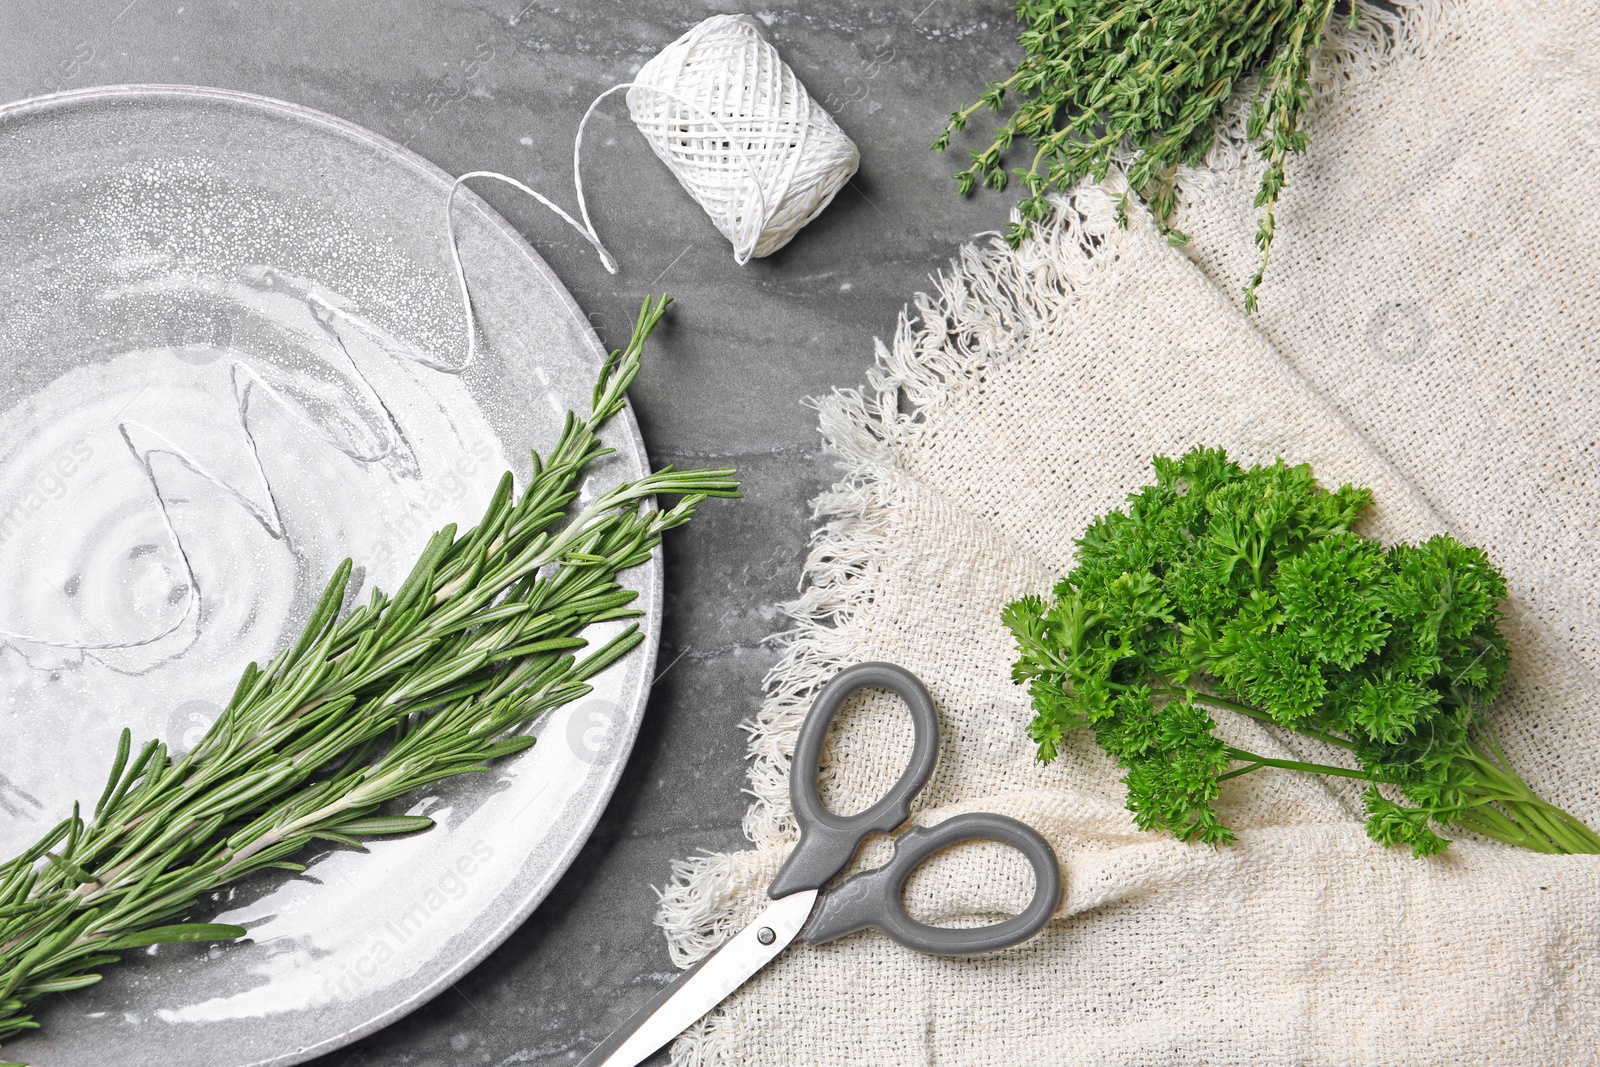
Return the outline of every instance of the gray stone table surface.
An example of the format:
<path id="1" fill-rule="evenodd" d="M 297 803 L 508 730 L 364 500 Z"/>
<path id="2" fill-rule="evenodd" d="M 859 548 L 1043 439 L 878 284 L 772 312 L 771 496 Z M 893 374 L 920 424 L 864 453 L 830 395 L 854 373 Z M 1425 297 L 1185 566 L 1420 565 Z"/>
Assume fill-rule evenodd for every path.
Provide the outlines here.
<path id="1" fill-rule="evenodd" d="M 777 605 L 795 593 L 812 523 L 809 501 L 835 478 L 803 398 L 863 382 L 876 336 L 889 337 L 901 308 L 973 233 L 998 228 L 1013 195 L 958 199 L 950 176 L 964 155 L 927 151 L 945 116 L 1011 69 L 1019 55 L 1009 6 L 999 0 L 764 0 L 752 9 L 773 44 L 861 147 L 861 172 L 786 250 L 738 268 L 726 243 L 634 131 L 619 99 L 603 107 L 590 126 L 585 172 L 595 222 L 624 268 L 610 277 L 586 244 L 540 207 L 490 187 L 482 190 L 564 279 L 608 346 L 621 343 L 644 294 L 666 290 L 679 300 L 631 397 L 654 463 L 736 465 L 748 498 L 712 504 L 668 541 L 660 677 L 616 797 L 572 869 L 521 930 L 451 990 L 396 1025 L 318 1061 L 319 1066 L 572 1063 L 676 973 L 652 914 L 672 860 L 700 850 L 743 846 L 744 721 L 759 707 L 762 678 L 778 655 L 764 640 L 785 623 Z M 319 108 L 393 138 L 449 171 L 499 169 L 570 205 L 570 139 L 587 104 L 703 17 L 742 9 L 727 3 L 674 0 L 0 0 L 0 100 L 104 83 L 185 83 L 234 88 Z"/>

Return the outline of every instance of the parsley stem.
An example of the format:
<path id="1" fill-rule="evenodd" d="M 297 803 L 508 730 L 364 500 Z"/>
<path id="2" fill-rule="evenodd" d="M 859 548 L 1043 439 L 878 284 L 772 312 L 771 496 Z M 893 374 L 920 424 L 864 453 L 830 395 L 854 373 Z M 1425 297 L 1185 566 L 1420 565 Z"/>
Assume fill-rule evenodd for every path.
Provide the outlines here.
<path id="1" fill-rule="evenodd" d="M 1553 852 L 1561 851 L 1546 835 L 1519 815 L 1514 805 L 1487 803 L 1480 807 L 1475 806 L 1472 810 L 1473 816 L 1490 824 L 1494 829 L 1486 831 L 1487 836 L 1510 843 L 1523 845 L 1540 851 Z M 1453 821 L 1461 822 L 1460 818 Z"/>
<path id="2" fill-rule="evenodd" d="M 1454 820 L 1454 824 L 1485 837 L 1543 853 L 1556 853 L 1560 850 L 1542 837 L 1531 833 L 1507 817 L 1504 813 L 1491 808 L 1482 808 L 1461 814 Z"/>
<path id="3" fill-rule="evenodd" d="M 1358 770 L 1302 761 L 1279 759 L 1257 755 L 1232 746 L 1227 746 L 1225 750 L 1229 758 L 1254 764 L 1258 767 L 1270 767 L 1347 777 L 1371 781 L 1374 777 L 1367 772 Z M 1257 769 L 1252 767 L 1245 770 Z"/>
<path id="4" fill-rule="evenodd" d="M 1219 782 L 1234 778 L 1259 769 L 1266 765 L 1259 762 L 1254 762 L 1219 775 L 1216 780 Z"/>
<path id="5" fill-rule="evenodd" d="M 1274 725 L 1282 725 L 1267 713 L 1249 705 L 1218 697 L 1204 691 L 1173 688 L 1151 689 L 1151 695 L 1165 695 L 1184 698 L 1233 711 L 1251 718 Z M 1348 750 L 1354 749 L 1354 743 L 1338 736 L 1309 728 L 1295 727 L 1296 732 Z"/>
<path id="6" fill-rule="evenodd" d="M 1541 799 L 1509 768 L 1509 764 L 1488 721 L 1485 717 L 1479 722 L 1480 741 L 1467 747 L 1462 754 L 1484 787 L 1479 801 L 1494 804 L 1519 825 L 1527 825 L 1532 832 L 1549 840 L 1562 852 L 1570 854 L 1600 853 L 1600 836 L 1565 811 Z"/>

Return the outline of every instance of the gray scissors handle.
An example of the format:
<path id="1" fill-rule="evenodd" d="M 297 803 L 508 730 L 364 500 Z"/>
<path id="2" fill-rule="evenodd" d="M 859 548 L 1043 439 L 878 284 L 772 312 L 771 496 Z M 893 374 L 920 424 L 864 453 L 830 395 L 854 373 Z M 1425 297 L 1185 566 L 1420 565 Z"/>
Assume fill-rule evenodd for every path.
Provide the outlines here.
<path id="1" fill-rule="evenodd" d="M 907 947 L 934 955 L 965 955 L 1009 948 L 1037 934 L 1049 921 L 1060 901 L 1061 879 L 1056 857 L 1049 843 L 1031 827 L 1009 817 L 991 813 L 961 814 L 931 827 L 914 827 L 896 839 L 894 853 L 887 864 L 852 876 L 826 892 L 801 935 L 808 943 L 818 944 L 871 926 Z M 907 879 L 924 860 L 945 847 L 970 840 L 992 840 L 1021 851 L 1033 868 L 1036 886 L 1032 900 L 1018 916 L 979 928 L 941 928 L 911 919 L 901 898 Z"/>
<path id="2" fill-rule="evenodd" d="M 1060 902 L 1061 880 L 1056 857 L 1048 842 L 1033 829 L 1012 818 L 990 813 L 968 813 L 929 827 L 915 827 L 896 839 L 892 859 L 881 867 L 857 874 L 822 894 L 820 904 L 800 936 L 813 945 L 872 926 L 909 948 L 937 955 L 959 955 L 995 951 L 1026 940 L 1044 927 Z M 911 801 L 929 779 L 938 755 L 939 731 L 933 701 L 920 681 L 908 671 L 891 663 L 871 662 L 844 669 L 822 689 L 802 725 L 791 766 L 790 792 L 800 836 L 795 848 L 768 888 L 769 897 L 781 898 L 807 889 L 820 889 L 843 869 L 869 832 L 891 832 L 908 820 Z M 992 840 L 1021 851 L 1034 869 L 1036 887 L 1033 899 L 1020 915 L 982 928 L 954 929 L 933 927 L 910 918 L 901 898 L 907 879 L 922 862 L 943 848 L 968 840 Z M 913 752 L 904 773 L 875 805 L 855 816 L 839 816 L 827 810 L 821 802 L 817 781 L 822 744 L 828 727 L 850 694 L 868 686 L 892 689 L 908 704 L 913 724 Z"/>
<path id="3" fill-rule="evenodd" d="M 791 764 L 790 779 L 791 800 L 799 832 L 799 842 L 768 888 L 769 897 L 780 898 L 805 889 L 820 889 L 847 865 L 862 840 L 873 831 L 888 833 L 908 820 L 911 801 L 930 777 L 938 755 L 938 723 L 932 699 L 919 679 L 904 669 L 889 663 L 869 662 L 846 668 L 827 683 L 818 695 L 801 728 Z M 913 731 L 913 752 L 904 773 L 875 805 L 853 816 L 839 816 L 825 809 L 818 788 L 819 759 L 827 728 L 849 696 L 862 688 L 885 687 L 900 696 L 910 708 Z"/>

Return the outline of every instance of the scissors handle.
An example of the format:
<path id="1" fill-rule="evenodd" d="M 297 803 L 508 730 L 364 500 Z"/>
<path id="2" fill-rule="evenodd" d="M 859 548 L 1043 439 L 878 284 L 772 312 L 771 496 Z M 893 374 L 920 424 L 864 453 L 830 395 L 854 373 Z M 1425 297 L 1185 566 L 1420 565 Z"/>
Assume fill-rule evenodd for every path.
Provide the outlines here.
<path id="1" fill-rule="evenodd" d="M 802 725 L 791 764 L 790 781 L 791 800 L 800 835 L 798 843 L 768 889 L 769 897 L 778 898 L 807 889 L 820 889 L 849 863 L 860 842 L 872 831 L 887 833 L 908 820 L 911 801 L 930 777 L 937 758 L 939 742 L 938 723 L 932 699 L 919 679 L 904 669 L 889 663 L 867 662 L 841 670 L 820 692 Z M 827 810 L 820 799 L 818 773 L 822 746 L 828 727 L 844 703 L 857 690 L 880 686 L 898 694 L 910 708 L 913 731 L 913 752 L 904 772 L 877 804 L 853 816 L 839 816 Z"/>
<path id="2" fill-rule="evenodd" d="M 935 955 L 964 955 L 1005 949 L 1033 937 L 1048 923 L 1060 900 L 1061 878 L 1055 854 L 1047 841 L 1032 828 L 1012 818 L 992 813 L 961 814 L 931 827 L 915 827 L 896 839 L 893 857 L 885 865 L 852 876 L 826 892 L 801 935 L 808 943 L 817 944 L 872 926 L 908 948 Z M 1020 915 L 979 928 L 943 928 L 912 920 L 901 899 L 906 880 L 923 861 L 945 847 L 969 840 L 993 840 L 1021 851 L 1033 867 L 1036 885 L 1034 897 Z"/>

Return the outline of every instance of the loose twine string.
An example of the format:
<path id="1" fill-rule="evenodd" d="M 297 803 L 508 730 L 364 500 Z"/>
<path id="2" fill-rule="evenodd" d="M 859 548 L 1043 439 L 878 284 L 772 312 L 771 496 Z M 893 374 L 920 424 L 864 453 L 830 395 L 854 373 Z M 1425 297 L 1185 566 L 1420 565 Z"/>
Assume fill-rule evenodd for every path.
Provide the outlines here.
<path id="1" fill-rule="evenodd" d="M 452 210 L 457 190 L 470 179 L 487 178 L 506 184 L 542 204 L 586 239 L 611 275 L 619 266 L 593 226 L 583 188 L 580 153 L 587 125 L 603 100 L 626 89 L 630 116 L 657 155 L 733 245 L 735 262 L 741 265 L 782 248 L 827 205 L 860 165 L 856 146 L 806 88 L 747 15 L 723 15 L 705 19 L 643 66 L 634 80 L 607 88 L 592 101 L 576 129 L 573 153 L 573 179 L 581 221 L 527 184 L 497 171 L 478 170 L 461 174 L 451 185 L 445 204 L 447 236 L 467 326 L 467 355 L 459 365 L 438 368 L 456 374 L 471 366 L 477 353 L 477 330 Z"/>

